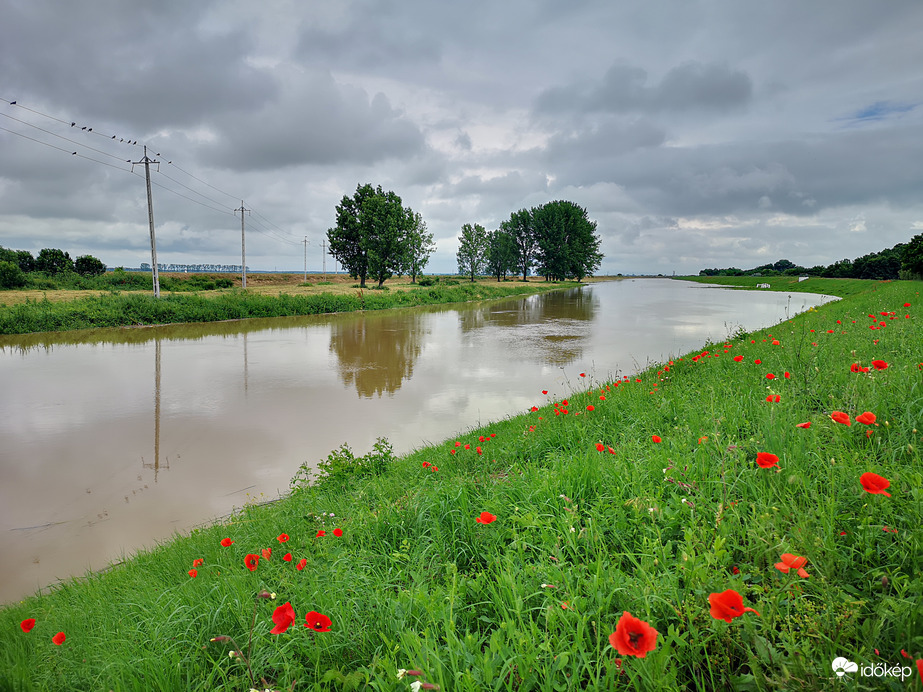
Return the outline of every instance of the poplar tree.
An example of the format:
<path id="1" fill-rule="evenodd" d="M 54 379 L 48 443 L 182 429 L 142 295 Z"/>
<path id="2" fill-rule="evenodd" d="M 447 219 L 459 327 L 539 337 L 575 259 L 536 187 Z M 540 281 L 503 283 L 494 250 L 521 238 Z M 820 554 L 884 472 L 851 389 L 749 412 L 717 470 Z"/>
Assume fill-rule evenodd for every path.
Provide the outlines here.
<path id="1" fill-rule="evenodd" d="M 487 257 L 488 246 L 487 233 L 483 226 L 479 225 L 464 224 L 459 239 L 459 248 L 457 252 L 458 274 L 469 275 L 473 283 L 476 275 L 480 273 Z"/>

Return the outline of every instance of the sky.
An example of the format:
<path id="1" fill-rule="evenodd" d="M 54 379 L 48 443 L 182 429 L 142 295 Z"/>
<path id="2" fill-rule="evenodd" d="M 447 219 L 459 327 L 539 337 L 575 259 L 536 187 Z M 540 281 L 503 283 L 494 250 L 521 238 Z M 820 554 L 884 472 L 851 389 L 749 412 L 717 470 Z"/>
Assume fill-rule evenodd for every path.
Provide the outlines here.
<path id="1" fill-rule="evenodd" d="M 918 0 L 759 3 L 739 0 L 664 0 L 653 4 L 607 0 L 475 0 L 451 3 L 434 0 L 199 0 L 0 1 L 0 246 L 34 252 L 47 247 L 96 256 L 109 266 L 136 267 L 152 259 L 143 160 L 145 144 L 150 160 L 158 262 L 241 264 L 241 205 L 245 207 L 246 257 L 249 270 L 303 271 L 323 269 L 323 241 L 341 199 L 366 182 L 393 191 L 424 220 L 437 245 L 426 271 L 453 274 L 460 227 L 469 222 L 493 230 L 514 212 L 558 199 L 576 202 L 596 224 L 604 256 L 599 274 L 694 274 L 710 266 L 750 268 L 785 258 L 806 267 L 853 259 L 923 234 L 923 6 Z"/>

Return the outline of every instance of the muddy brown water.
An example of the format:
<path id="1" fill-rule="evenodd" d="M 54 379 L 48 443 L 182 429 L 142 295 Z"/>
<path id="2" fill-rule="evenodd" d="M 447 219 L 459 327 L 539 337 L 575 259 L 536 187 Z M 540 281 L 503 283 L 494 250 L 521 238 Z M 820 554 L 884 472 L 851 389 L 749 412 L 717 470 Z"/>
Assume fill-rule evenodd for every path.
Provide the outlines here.
<path id="1" fill-rule="evenodd" d="M 542 295 L 458 306 L 163 327 L 0 337 L 0 555 L 0 603 L 10 602 L 72 576 L 99 569 L 136 551 L 224 515 L 247 502 L 278 498 L 303 462 L 315 464 L 345 441 L 361 455 L 382 435 L 401 453 L 547 402 L 541 389 L 559 398 L 592 382 L 631 373 L 733 334 L 734 330 L 766 327 L 831 298 L 819 295 L 727 290 L 665 279 L 636 279 L 601 283 Z"/>

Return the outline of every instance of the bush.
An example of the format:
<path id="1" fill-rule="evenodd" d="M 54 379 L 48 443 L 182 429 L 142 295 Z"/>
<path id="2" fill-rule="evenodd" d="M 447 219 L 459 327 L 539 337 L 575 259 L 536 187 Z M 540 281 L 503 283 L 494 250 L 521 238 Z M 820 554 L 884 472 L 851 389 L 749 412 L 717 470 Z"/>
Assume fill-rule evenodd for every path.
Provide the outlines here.
<path id="1" fill-rule="evenodd" d="M 307 487 L 312 477 L 316 478 L 318 484 L 329 482 L 345 484 L 352 478 L 382 476 L 395 459 L 392 447 L 386 438 L 378 437 L 371 452 L 361 457 L 355 457 L 347 443 L 343 443 L 339 449 L 330 453 L 326 460 L 319 462 L 317 466 L 319 473 L 314 472 L 303 463 L 289 485 L 293 491 Z"/>
<path id="2" fill-rule="evenodd" d="M 101 275 L 105 273 L 106 267 L 104 263 L 96 257 L 89 255 L 78 257 L 74 264 L 74 268 L 77 274 L 86 277 L 92 277 Z"/>
<path id="3" fill-rule="evenodd" d="M 16 263 L 5 261 L 0 261 L 0 289 L 18 288 L 24 286 L 26 282 L 26 276 Z"/>
<path id="4" fill-rule="evenodd" d="M 422 277 L 418 280 L 417 284 L 422 287 L 427 287 L 435 285 L 438 281 L 438 277 Z"/>

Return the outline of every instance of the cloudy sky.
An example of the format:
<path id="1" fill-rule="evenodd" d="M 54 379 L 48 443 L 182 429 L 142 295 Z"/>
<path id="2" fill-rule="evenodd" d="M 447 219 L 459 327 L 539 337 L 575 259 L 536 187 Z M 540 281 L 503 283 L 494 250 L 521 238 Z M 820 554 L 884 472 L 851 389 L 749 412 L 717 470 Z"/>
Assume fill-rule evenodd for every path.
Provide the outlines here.
<path id="1" fill-rule="evenodd" d="M 454 273 L 458 233 L 465 222 L 495 228 L 514 211 L 558 199 L 576 201 L 597 222 L 604 258 L 600 273 L 696 273 L 704 267 L 750 267 L 784 258 L 806 266 L 850 259 L 906 241 L 923 228 L 923 8 L 918 0 L 820 2 L 713 0 L 667 0 L 651 3 L 604 0 L 521 0 L 450 2 L 434 0 L 230 0 L 189 2 L 185 0 L 0 0 L 0 246 L 37 251 L 47 246 L 96 256 L 112 267 L 151 262 L 145 187 L 142 144 L 160 164 L 152 175 L 158 261 L 240 264 L 240 201 L 253 212 L 247 219 L 247 265 L 256 270 L 303 270 L 306 236 L 309 270 L 321 269 L 321 243 L 341 198 L 367 182 L 394 191 L 425 220 L 438 245 L 428 270 Z"/>

